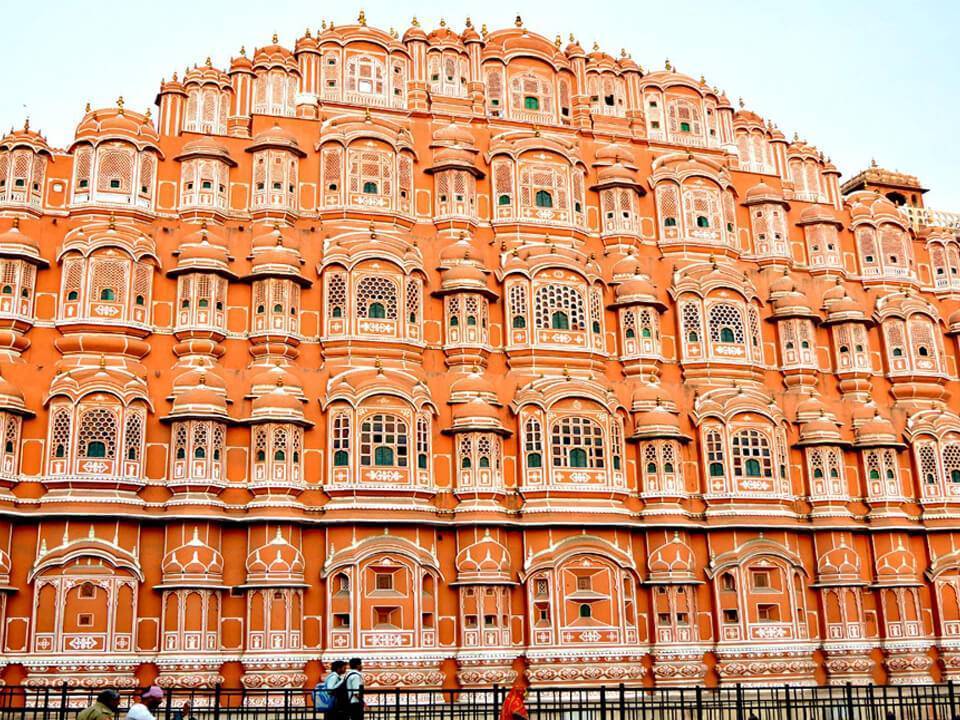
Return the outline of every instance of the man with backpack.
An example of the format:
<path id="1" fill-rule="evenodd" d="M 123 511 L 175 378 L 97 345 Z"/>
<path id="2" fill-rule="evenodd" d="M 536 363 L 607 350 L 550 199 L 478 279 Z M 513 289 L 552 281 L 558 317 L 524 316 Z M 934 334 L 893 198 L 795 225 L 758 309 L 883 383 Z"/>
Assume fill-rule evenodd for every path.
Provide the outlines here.
<path id="1" fill-rule="evenodd" d="M 315 712 L 324 712 L 324 720 L 337 720 L 338 714 L 336 704 L 336 691 L 343 682 L 346 671 L 346 663 L 341 660 L 335 660 L 331 665 L 331 671 L 324 680 L 316 685 L 313 695 L 314 707 Z"/>
<path id="2" fill-rule="evenodd" d="M 362 662 L 360 658 L 350 658 L 349 663 L 349 668 L 340 684 L 336 690 L 336 707 L 340 718 L 347 720 L 362 720 L 364 712 L 364 702 L 363 698 L 364 688 L 362 670 Z"/>

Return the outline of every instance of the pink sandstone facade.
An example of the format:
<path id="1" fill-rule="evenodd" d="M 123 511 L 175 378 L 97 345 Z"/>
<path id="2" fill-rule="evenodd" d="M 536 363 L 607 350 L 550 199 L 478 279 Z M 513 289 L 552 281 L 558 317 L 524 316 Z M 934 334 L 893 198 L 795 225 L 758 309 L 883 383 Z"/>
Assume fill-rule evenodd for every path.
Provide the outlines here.
<path id="1" fill-rule="evenodd" d="M 332 658 L 363 656 L 372 686 L 485 687 L 524 675 L 532 685 L 927 682 L 960 677 L 960 422 L 957 412 L 960 258 L 957 216 L 926 210 L 916 178 L 871 167 L 844 185 L 824 154 L 673 67 L 646 72 L 631 60 L 540 36 L 521 25 L 494 31 L 409 28 L 402 36 L 369 27 L 359 22 L 307 33 L 291 49 L 274 42 L 219 69 L 207 62 L 160 84 L 155 118 L 123 106 L 85 111 L 70 146 L 57 150 L 27 125 L 0 140 L 0 666 L 7 684 L 129 687 L 154 678 L 163 686 L 289 687 L 313 683 Z"/>

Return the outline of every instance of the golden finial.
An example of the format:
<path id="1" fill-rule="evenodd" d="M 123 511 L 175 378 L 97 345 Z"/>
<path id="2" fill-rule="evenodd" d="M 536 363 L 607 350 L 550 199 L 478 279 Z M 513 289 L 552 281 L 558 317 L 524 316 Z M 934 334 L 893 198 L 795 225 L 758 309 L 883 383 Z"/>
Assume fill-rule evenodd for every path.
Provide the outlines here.
<path id="1" fill-rule="evenodd" d="M 274 44 L 274 45 L 278 44 L 278 35 L 275 31 L 272 36 L 272 44 Z"/>
<path id="2" fill-rule="evenodd" d="M 212 67 L 212 61 L 210 56 L 207 56 L 205 61 L 205 65 L 208 69 Z"/>
<path id="3" fill-rule="evenodd" d="M 523 27 L 523 22 L 521 16 L 517 13 L 514 23 L 516 27 L 521 28 Z"/>
<path id="4" fill-rule="evenodd" d="M 397 38 L 399 37 L 398 34 L 397 30 L 393 27 L 391 27 L 389 31 L 390 36 L 396 39 Z"/>
<path id="5" fill-rule="evenodd" d="M 305 30 L 305 34 L 304 37 L 306 38 L 310 38 L 312 37 L 310 28 L 308 26 Z"/>
<path id="6" fill-rule="evenodd" d="M 671 71 L 673 68 L 670 62 L 669 58 L 668 57 L 665 61 L 665 65 L 664 66 L 666 71 Z"/>
<path id="7" fill-rule="evenodd" d="M 875 158 L 871 158 L 870 166 L 874 168 L 875 168 L 878 166 L 876 161 Z"/>
<path id="8" fill-rule="evenodd" d="M 371 122 L 372 120 L 371 114 L 369 108 L 365 108 L 364 111 L 364 118 L 365 122 Z"/>
<path id="9" fill-rule="evenodd" d="M 108 226 L 109 230 L 116 230 L 116 218 L 115 214 L 111 212 L 108 222 Z"/>
<path id="10" fill-rule="evenodd" d="M 383 375 L 383 367 L 382 362 L 378 357 L 375 362 L 375 367 L 378 375 Z"/>
<path id="11" fill-rule="evenodd" d="M 362 26 L 366 26 L 366 21 L 365 10 L 361 9 L 358 16 L 358 24 Z"/>
<path id="12" fill-rule="evenodd" d="M 439 24 L 441 28 L 446 28 L 446 22 L 444 18 L 441 18 Z"/>
<path id="13" fill-rule="evenodd" d="M 106 362 L 105 355 L 101 354 L 99 358 L 99 367 L 103 370 L 106 366 Z"/>
<path id="14" fill-rule="evenodd" d="M 30 126 L 29 121 L 29 117 L 26 117 L 24 121 L 23 130 L 25 131 L 29 131 Z"/>
<path id="15" fill-rule="evenodd" d="M 739 107 L 742 109 L 745 107 L 745 103 L 742 97 L 739 97 L 738 100 Z"/>
<path id="16" fill-rule="evenodd" d="M 485 23 L 483 23 L 481 29 L 481 36 L 486 37 L 488 33 L 487 27 Z"/>
<path id="17" fill-rule="evenodd" d="M 708 84 L 707 83 L 704 75 L 702 74 L 701 73 L 700 80 L 700 85 L 704 86 Z"/>
<path id="18" fill-rule="evenodd" d="M 151 109 L 147 108 L 145 112 L 145 117 L 148 121 L 151 120 L 152 115 L 151 114 Z"/>
<path id="19" fill-rule="evenodd" d="M 600 48 L 599 43 L 595 40 L 592 48 L 593 52 L 599 52 Z"/>
<path id="20" fill-rule="evenodd" d="M 557 34 L 555 38 L 555 39 L 554 43 L 557 48 L 561 48 L 562 40 L 560 34 Z"/>
<path id="21" fill-rule="evenodd" d="M 327 24 L 326 20 L 322 20 L 321 26 L 321 30 L 324 30 L 324 32 L 327 28 Z"/>
<path id="22" fill-rule="evenodd" d="M 473 28 L 472 19 L 468 16 L 465 21 L 465 27 L 468 28 Z"/>
<path id="23" fill-rule="evenodd" d="M 20 221 L 19 217 L 14 217 L 12 227 L 14 230 L 18 230 L 20 225 Z"/>
<path id="24" fill-rule="evenodd" d="M 240 49 L 239 53 L 241 57 L 245 57 L 246 53 L 245 47 L 243 44 Z"/>
<path id="25" fill-rule="evenodd" d="M 568 42 L 572 44 L 576 42 L 575 37 L 573 33 L 570 33 L 569 35 Z"/>
<path id="26" fill-rule="evenodd" d="M 120 115 L 124 114 L 124 100 L 122 96 L 120 96 L 117 100 L 116 104 Z"/>
<path id="27" fill-rule="evenodd" d="M 420 24 L 417 17 L 415 16 L 414 16 L 411 21 L 411 26 L 414 27 L 420 27 Z"/>
<path id="28" fill-rule="evenodd" d="M 199 376 L 198 383 L 202 386 L 206 385 L 206 374 L 204 373 Z"/>
<path id="29" fill-rule="evenodd" d="M 629 56 L 625 48 L 621 48 L 620 53 L 620 57 L 625 59 L 629 57 Z"/>

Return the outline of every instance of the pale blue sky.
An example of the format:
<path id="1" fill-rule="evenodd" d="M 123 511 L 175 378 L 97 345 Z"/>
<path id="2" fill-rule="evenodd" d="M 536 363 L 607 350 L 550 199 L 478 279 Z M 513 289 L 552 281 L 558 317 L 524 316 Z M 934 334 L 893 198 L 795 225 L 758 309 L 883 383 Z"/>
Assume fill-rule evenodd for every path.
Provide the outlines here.
<path id="1" fill-rule="evenodd" d="M 0 128 L 21 124 L 26 112 L 54 145 L 67 145 L 87 101 L 103 107 L 123 94 L 128 106 L 142 111 L 152 104 L 160 79 L 210 56 L 222 68 L 243 44 L 249 49 L 268 43 L 274 30 L 289 47 L 307 26 L 315 30 L 324 18 L 340 24 L 354 21 L 363 6 L 370 25 L 404 31 L 415 14 L 429 32 L 443 16 L 454 29 L 461 29 L 466 16 L 491 28 L 508 25 L 519 11 L 527 27 L 547 36 L 575 34 L 585 48 L 595 41 L 614 55 L 623 47 L 644 67 L 660 68 L 667 56 L 682 71 L 725 89 L 732 99 L 743 96 L 750 108 L 775 121 L 790 138 L 796 132 L 828 153 L 847 179 L 875 157 L 880 165 L 916 174 L 930 189 L 927 205 L 960 211 L 960 1 L 921 2 L 876 0 L 709 2 L 698 0 L 573 2 L 520 0 L 465 0 L 461 2 L 378 0 L 355 4 L 272 0 L 166 0 L 159 2 L 49 0 L 22 2 L 4 1 L 0 32 L 6 65 L 0 97 Z"/>

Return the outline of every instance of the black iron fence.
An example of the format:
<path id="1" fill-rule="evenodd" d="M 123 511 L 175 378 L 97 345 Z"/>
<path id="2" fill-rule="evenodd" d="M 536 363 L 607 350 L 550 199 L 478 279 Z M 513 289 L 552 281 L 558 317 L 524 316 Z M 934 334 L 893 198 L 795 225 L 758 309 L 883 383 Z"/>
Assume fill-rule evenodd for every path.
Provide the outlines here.
<path id="1" fill-rule="evenodd" d="M 951 683 L 937 685 L 792 687 L 642 688 L 613 685 L 589 688 L 530 688 L 526 701 L 531 720 L 960 720 L 958 689 Z M 218 688 L 167 690 L 164 703 L 154 713 L 159 720 L 323 720 L 314 709 L 309 689 L 238 690 Z M 365 694 L 366 720 L 480 720 L 497 718 L 508 689 L 496 686 L 482 690 L 368 689 Z M 96 689 L 1 687 L 0 692 L 0 720 L 74 720 L 78 711 L 95 700 Z M 121 716 L 133 701 L 133 691 L 122 691 Z M 188 715 L 183 712 L 184 702 L 192 704 Z"/>

